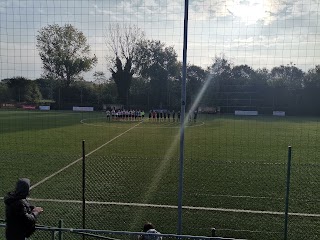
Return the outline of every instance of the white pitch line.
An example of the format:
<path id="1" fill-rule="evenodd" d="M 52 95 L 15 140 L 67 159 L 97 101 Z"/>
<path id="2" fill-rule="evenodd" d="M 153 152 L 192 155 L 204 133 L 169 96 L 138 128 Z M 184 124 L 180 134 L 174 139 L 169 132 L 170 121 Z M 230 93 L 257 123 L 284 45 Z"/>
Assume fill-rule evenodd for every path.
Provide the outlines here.
<path id="1" fill-rule="evenodd" d="M 183 206 L 182 207 L 183 209 L 188 210 L 199 210 L 208 211 L 225 212 L 242 213 L 257 214 L 280 215 L 284 215 L 284 212 L 268 211 L 251 210 L 241 209 L 216 208 L 206 207 Z M 108 205 L 125 206 L 142 207 L 165 208 L 173 209 L 177 209 L 178 207 L 179 206 L 169 205 L 148 204 L 138 203 L 134 203 L 112 202 L 108 202 L 90 201 L 86 201 L 86 204 L 93 205 Z M 44 202 L 67 203 L 76 203 L 80 204 L 83 202 L 79 200 L 71 200 L 49 199 L 45 199 L 29 198 L 29 200 L 33 201 Z M 320 217 L 320 214 L 298 213 L 290 213 L 288 214 L 292 216 L 307 217 Z"/>
<path id="2" fill-rule="evenodd" d="M 64 167 L 52 174 L 31 186 L 30 189 L 32 189 L 36 187 L 50 179 L 63 171 L 67 169 L 78 162 L 82 160 L 82 157 L 76 160 Z M 130 131 L 136 127 L 141 124 L 141 122 L 120 134 L 107 142 L 103 144 L 97 148 L 85 155 L 86 157 L 94 153 L 121 136 Z"/>

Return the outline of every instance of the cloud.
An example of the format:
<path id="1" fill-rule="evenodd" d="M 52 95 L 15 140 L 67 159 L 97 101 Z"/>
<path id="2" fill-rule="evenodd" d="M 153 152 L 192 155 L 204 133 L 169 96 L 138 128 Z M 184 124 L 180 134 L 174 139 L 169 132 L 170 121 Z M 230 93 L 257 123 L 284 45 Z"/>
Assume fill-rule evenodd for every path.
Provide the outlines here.
<path id="1" fill-rule="evenodd" d="M 268 59 L 267 64 L 271 65 L 272 60 L 276 64 L 282 59 L 294 58 L 299 55 L 307 63 L 319 61 L 319 23 L 319 0 L 189 0 L 189 25 L 188 60 L 198 65 L 208 64 L 215 55 L 224 52 L 236 61 L 252 62 L 256 66 L 265 62 L 263 59 Z M 41 27 L 55 23 L 63 25 L 67 23 L 74 25 L 87 36 L 93 53 L 99 58 L 97 69 L 105 69 L 105 57 L 107 53 L 104 41 L 105 32 L 110 23 L 133 24 L 145 31 L 147 38 L 159 40 L 174 46 L 181 61 L 183 35 L 184 1 L 176 0 L 64 0 L 47 1 L 41 0 L 16 0 L 8 1 L 0 0 L 0 25 L 1 31 L 7 34 L 0 34 L 0 49 L 1 53 L 9 51 L 13 46 L 17 49 L 24 49 L 18 45 L 29 44 L 30 48 L 35 42 L 37 32 Z M 38 54 L 29 52 L 12 50 L 9 54 L 1 54 L 1 76 L 8 75 L 7 70 L 11 69 L 10 63 L 15 60 L 15 68 L 17 72 L 22 65 L 21 59 L 25 61 L 25 56 L 30 58 L 25 63 L 30 65 L 34 60 L 37 73 L 41 72 L 38 62 Z M 242 56 L 247 56 L 247 60 Z"/>
<path id="2" fill-rule="evenodd" d="M 189 12 L 190 10 L 190 20 L 218 20 L 227 17 L 233 17 L 233 21 L 241 21 L 247 25 L 260 24 L 267 26 L 279 20 L 281 20 L 299 16 L 318 15 L 319 3 L 317 0 L 309 0 L 308 2 L 300 0 L 194 0 L 190 2 Z"/>
<path id="3" fill-rule="evenodd" d="M 236 21 L 240 20 L 248 24 L 254 24 L 259 20 L 263 20 L 269 22 L 270 20 L 268 14 L 266 13 L 267 9 L 274 10 L 273 0 L 260 1 L 256 0 L 219 0 L 204 0 L 200 1 L 192 1 L 190 5 L 191 13 L 191 19 L 206 20 L 223 18 L 232 16 Z"/>

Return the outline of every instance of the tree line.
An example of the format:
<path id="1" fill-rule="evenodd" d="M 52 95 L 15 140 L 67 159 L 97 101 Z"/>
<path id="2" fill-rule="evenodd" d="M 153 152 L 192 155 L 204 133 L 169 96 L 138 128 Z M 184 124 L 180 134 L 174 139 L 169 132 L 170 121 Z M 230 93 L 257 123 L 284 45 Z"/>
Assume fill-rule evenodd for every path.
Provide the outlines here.
<path id="1" fill-rule="evenodd" d="M 109 51 L 106 57 L 107 62 L 105 71 L 95 72 L 91 81 L 85 81 L 82 74 L 93 69 L 98 60 L 96 56 L 91 54 L 91 49 L 84 34 L 73 26 L 69 24 L 62 26 L 55 24 L 39 29 L 37 37 L 37 48 L 43 64 L 43 73 L 40 79 L 31 80 L 20 76 L 1 80 L 0 85 L 0 102 L 7 103 L 49 103 L 56 109 L 69 109 L 74 105 L 93 106 L 97 109 L 102 109 L 102 104 L 121 104 L 128 108 L 152 109 L 159 108 L 180 109 L 182 63 L 178 61 L 177 54 L 173 46 L 169 46 L 158 40 L 147 39 L 142 31 L 135 26 L 116 25 L 110 26 L 105 41 Z M 320 115 L 320 109 L 317 104 L 320 99 L 320 64 L 305 72 L 297 67 L 292 62 L 286 65 L 276 66 L 269 70 L 265 68 L 255 69 L 247 65 L 236 65 L 223 56 L 216 56 L 209 67 L 205 69 L 199 66 L 188 64 L 187 69 L 187 105 L 190 106 L 195 100 L 201 88 L 206 88 L 198 106 L 219 107 L 221 112 L 231 113 L 235 110 L 257 110 L 262 113 L 270 113 L 275 110 L 284 111 L 292 115 Z M 111 75 L 110 79 L 105 76 L 107 72 Z"/>

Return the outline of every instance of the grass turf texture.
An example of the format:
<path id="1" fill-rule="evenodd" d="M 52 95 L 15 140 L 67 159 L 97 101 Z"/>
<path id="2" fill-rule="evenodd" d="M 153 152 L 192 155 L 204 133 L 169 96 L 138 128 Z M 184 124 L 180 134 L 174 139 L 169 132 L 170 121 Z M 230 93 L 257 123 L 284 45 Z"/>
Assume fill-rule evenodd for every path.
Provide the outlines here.
<path id="1" fill-rule="evenodd" d="M 85 140 L 87 153 L 97 148 L 118 136 L 119 137 L 87 157 L 87 184 L 86 197 L 88 201 L 155 204 L 160 205 L 177 205 L 179 162 L 179 123 L 157 123 L 145 121 L 137 126 L 138 122 L 108 122 L 102 113 L 0 111 L 1 152 L 0 157 L 0 192 L 2 196 L 14 187 L 17 177 L 28 177 L 36 183 L 70 163 L 81 157 L 81 140 Z M 185 134 L 184 189 L 183 204 L 187 206 L 268 211 L 284 211 L 287 152 L 287 146 L 291 145 L 293 149 L 290 202 L 290 212 L 319 214 L 320 181 L 319 138 L 320 127 L 318 118 L 298 118 L 214 116 L 201 116 L 196 123 L 188 123 Z M 215 227 L 219 236 L 255 239 L 278 239 L 283 237 L 284 216 L 246 213 L 223 212 L 200 210 L 184 210 L 183 215 L 183 234 L 210 235 L 210 227 Z M 168 208 L 87 204 L 87 227 L 102 229 L 139 231 L 145 220 L 154 222 L 162 233 L 176 232 L 177 210 Z M 81 161 L 80 161 L 32 190 L 32 198 L 70 200 L 81 200 Z M 45 208 L 45 212 L 40 219 L 40 224 L 57 225 L 58 220 L 63 218 L 66 227 L 81 227 L 81 203 L 35 202 Z M 318 239 L 320 235 L 319 226 L 319 217 L 305 217 L 289 216 L 290 239 Z M 133 129 L 120 136 L 124 132 L 133 127 Z M 0 210 L 3 216 L 3 205 Z"/>

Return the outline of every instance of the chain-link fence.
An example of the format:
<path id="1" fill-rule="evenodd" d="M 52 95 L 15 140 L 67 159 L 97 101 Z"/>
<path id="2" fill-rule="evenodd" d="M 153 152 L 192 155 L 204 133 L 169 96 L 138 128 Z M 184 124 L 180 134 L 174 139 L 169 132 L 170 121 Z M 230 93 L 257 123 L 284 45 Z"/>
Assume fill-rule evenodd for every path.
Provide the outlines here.
<path id="1" fill-rule="evenodd" d="M 30 200 L 33 204 L 44 207 L 45 211 L 39 219 L 39 224 L 54 226 L 62 219 L 66 228 L 82 228 L 139 231 L 146 220 L 153 222 L 162 233 L 176 233 L 178 223 L 178 175 L 179 169 L 178 146 L 179 122 L 144 120 L 146 121 L 108 120 L 99 113 L 33 112 L 1 112 L 3 119 L 14 114 L 15 122 L 7 122 L 8 132 L 2 135 L 1 172 L 2 196 L 13 189 L 16 179 L 20 177 L 29 177 L 32 181 Z M 251 239 L 278 239 L 284 236 L 287 165 L 287 144 L 291 144 L 293 149 L 291 168 L 291 179 L 289 201 L 288 229 L 289 239 L 307 238 L 316 239 L 320 232 L 316 226 L 319 222 L 318 201 L 319 170 L 317 146 L 319 126 L 317 118 L 302 118 L 246 117 L 219 115 L 200 115 L 196 122 L 188 123 L 186 129 L 186 148 L 184 165 L 182 218 L 183 234 L 210 236 L 214 227 L 216 236 Z M 81 136 L 86 136 L 85 147 L 85 179 L 83 173 Z M 4 205 L 1 205 L 0 210 L 4 219 Z M 85 191 L 83 200 L 83 186 Z M 85 199 L 85 212 L 83 205 Z"/>
<path id="2" fill-rule="evenodd" d="M 201 236 L 183 235 L 169 234 L 165 234 L 161 233 L 154 229 L 150 232 L 140 232 L 118 231 L 103 230 L 85 229 L 65 228 L 61 219 L 57 226 L 45 226 L 37 225 L 34 233 L 31 238 L 34 239 L 50 239 L 54 240 L 71 239 L 106 239 L 110 240 L 133 239 L 141 239 L 139 240 L 148 239 L 153 239 L 157 240 L 166 239 L 199 239 L 206 240 L 204 239 L 219 240 L 237 240 L 233 238 L 224 238 L 212 236 L 211 237 Z M 0 223 L 0 229 L 5 228 L 5 224 Z"/>
<path id="3" fill-rule="evenodd" d="M 43 207 L 45 211 L 39 219 L 39 224 L 52 226 L 56 226 L 61 218 L 66 228 L 80 228 L 140 231 L 145 221 L 152 221 L 162 233 L 176 233 L 178 223 L 178 174 L 179 170 L 178 143 L 179 123 L 175 122 L 131 121 L 109 121 L 99 113 L 53 113 L 54 121 L 40 112 L 17 112 L 13 129 L 19 123 L 18 116 L 27 115 L 23 119 L 27 125 L 38 120 L 55 123 L 50 136 L 42 137 L 45 132 L 50 131 L 44 123 L 33 130 L 25 129 L 26 133 L 20 131 L 7 134 L 2 139 L 6 144 L 1 155 L 2 196 L 14 188 L 14 183 L 18 177 L 28 177 L 32 179 L 32 187 L 30 200 L 34 205 Z M 182 219 L 183 234 L 210 236 L 214 227 L 216 236 L 233 238 L 256 239 L 278 239 L 284 236 L 287 165 L 287 142 L 293 146 L 289 199 L 288 232 L 289 239 L 309 238 L 316 239 L 320 232 L 316 226 L 319 222 L 318 202 L 319 170 L 317 147 L 319 126 L 318 119 L 258 117 L 251 118 L 220 115 L 200 115 L 196 122 L 187 123 L 186 132 L 186 152 L 184 164 Z M 80 136 L 87 136 L 85 143 L 86 157 L 84 170 Z M 68 136 L 67 141 L 51 142 L 57 137 Z M 15 152 L 11 151 L 21 140 L 21 146 Z M 20 139 L 10 137 L 10 134 L 19 134 Z M 87 125 L 80 123 L 80 119 L 86 119 Z M 43 141 L 53 143 L 46 148 Z M 4 204 L 0 209 L 4 219 Z M 2 112 L 3 116 L 15 112 Z M 83 200 L 83 186 L 85 191 Z M 83 205 L 85 199 L 85 212 Z"/>
<path id="4" fill-rule="evenodd" d="M 310 0 L 304 1 L 228 1 L 204 0 L 200 1 L 156 0 L 141 1 L 37 0 L 0 1 L 0 197 L 13 189 L 17 178 L 30 177 L 32 185 L 30 200 L 33 204 L 41 206 L 46 210 L 38 220 L 40 225 L 57 226 L 62 218 L 64 228 L 108 229 L 114 231 L 140 231 L 145 221 L 150 221 L 163 233 L 178 233 L 178 227 L 181 223 L 183 234 L 211 236 L 214 231 L 216 236 L 246 239 L 283 239 L 285 234 L 285 210 L 288 205 L 288 239 L 319 239 L 320 157 L 319 93 L 320 89 L 319 46 L 319 2 Z M 288 167 L 287 147 L 292 145 L 292 157 L 289 195 L 286 196 Z M 59 232 L 38 231 L 34 239 L 58 238 Z M 188 112 L 184 130 L 184 142 L 179 139 L 184 106 Z M 63 239 L 79 239 L 83 236 L 66 231 Z M 76 112 L 71 110 L 75 107 L 87 107 L 95 112 Z M 136 110 L 144 110 L 145 118 L 135 117 Z M 85 169 L 83 165 L 82 143 L 85 139 Z M 5 217 L 5 206 L 0 204 L 0 216 Z M 36 111 L 42 105 L 51 108 L 44 111 Z M 111 111 L 107 118 L 106 107 Z M 181 89 L 185 79 L 186 89 Z M 180 152 L 184 145 L 183 159 Z M 127 238 L 137 238 L 134 234 Z M 186 98 L 180 97 L 186 92 Z"/>

